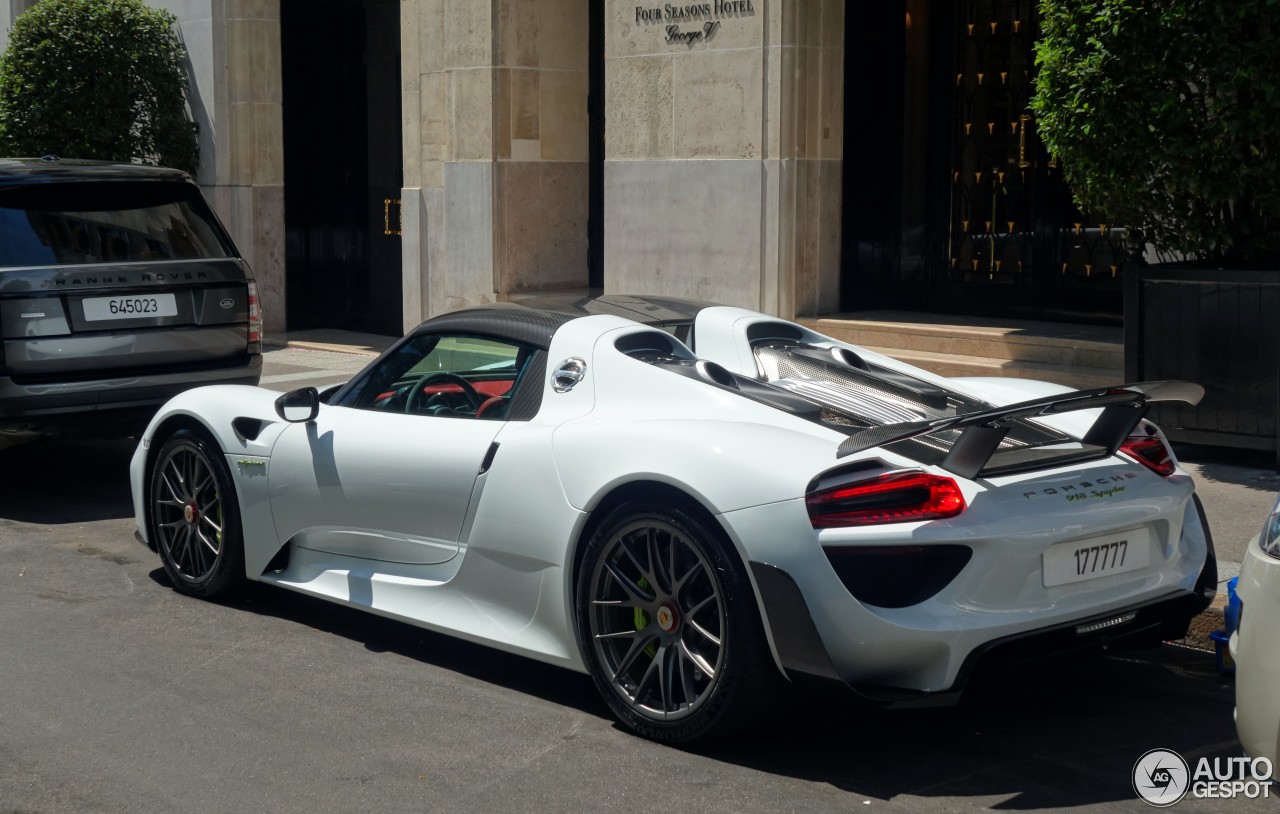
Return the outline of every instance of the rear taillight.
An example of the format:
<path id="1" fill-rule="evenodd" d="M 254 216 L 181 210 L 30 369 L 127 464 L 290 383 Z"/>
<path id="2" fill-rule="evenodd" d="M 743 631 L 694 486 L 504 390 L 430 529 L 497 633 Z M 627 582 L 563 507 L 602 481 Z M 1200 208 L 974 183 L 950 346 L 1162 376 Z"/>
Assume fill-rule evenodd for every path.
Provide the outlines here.
<path id="1" fill-rule="evenodd" d="M 1159 435 L 1143 435 L 1131 435 L 1120 447 L 1120 451 L 1163 477 L 1167 477 L 1175 473 L 1176 467 L 1176 461 L 1172 452 Z"/>
<path id="2" fill-rule="evenodd" d="M 251 280 L 247 282 L 248 292 L 248 342 L 250 346 L 256 345 L 260 347 L 262 340 L 262 334 L 263 322 L 256 282 Z"/>
<path id="3" fill-rule="evenodd" d="M 814 528 L 828 528 L 921 521 L 954 517 L 966 509 L 966 501 L 957 483 L 950 478 L 922 472 L 909 471 L 892 473 L 856 482 L 839 484 L 811 492 L 805 497 L 808 511 Z"/>

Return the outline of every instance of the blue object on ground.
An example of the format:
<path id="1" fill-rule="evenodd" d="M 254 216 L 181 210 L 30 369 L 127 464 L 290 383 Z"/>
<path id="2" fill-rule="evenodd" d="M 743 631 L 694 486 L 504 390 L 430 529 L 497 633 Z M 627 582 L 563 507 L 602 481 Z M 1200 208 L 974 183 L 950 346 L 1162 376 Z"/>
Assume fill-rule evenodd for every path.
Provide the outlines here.
<path id="1" fill-rule="evenodd" d="M 1228 646 L 1231 635 L 1238 629 L 1242 607 L 1241 601 L 1236 591 L 1238 576 L 1227 581 L 1227 589 L 1228 601 L 1224 611 L 1224 630 L 1209 632 L 1209 638 L 1214 642 L 1217 665 L 1220 672 L 1224 674 L 1234 674 L 1236 668 Z"/>
<path id="2" fill-rule="evenodd" d="M 1230 636 L 1222 631 L 1214 631 L 1209 634 L 1209 638 L 1214 642 L 1217 667 L 1222 674 L 1234 674 L 1236 668 L 1228 647 Z"/>
<path id="3" fill-rule="evenodd" d="M 1225 634 L 1229 636 L 1238 629 L 1241 611 L 1241 601 L 1236 591 L 1238 581 L 1238 577 L 1234 577 L 1227 581 L 1227 589 L 1228 601 L 1224 613 Z"/>

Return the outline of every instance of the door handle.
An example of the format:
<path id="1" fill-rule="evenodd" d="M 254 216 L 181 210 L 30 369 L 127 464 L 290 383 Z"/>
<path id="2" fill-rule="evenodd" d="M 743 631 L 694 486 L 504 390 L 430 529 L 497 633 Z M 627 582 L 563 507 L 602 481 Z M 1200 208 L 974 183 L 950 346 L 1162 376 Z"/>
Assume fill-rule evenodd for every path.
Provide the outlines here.
<path id="1" fill-rule="evenodd" d="M 384 210 L 384 236 L 401 236 L 403 224 L 402 203 L 401 199 L 385 198 L 383 202 Z M 393 231 L 391 227 L 391 208 L 393 204 L 396 208 L 396 227 Z"/>
<path id="2" fill-rule="evenodd" d="M 1019 168 L 1024 169 L 1030 167 L 1030 163 L 1026 157 L 1026 130 L 1031 118 L 1029 114 L 1024 114 L 1019 115 L 1019 159 L 1018 164 Z"/>
<path id="3" fill-rule="evenodd" d="M 485 474 L 491 467 L 495 456 L 499 448 L 499 443 L 495 441 L 491 443 L 481 464 L 478 474 L 481 475 Z"/>

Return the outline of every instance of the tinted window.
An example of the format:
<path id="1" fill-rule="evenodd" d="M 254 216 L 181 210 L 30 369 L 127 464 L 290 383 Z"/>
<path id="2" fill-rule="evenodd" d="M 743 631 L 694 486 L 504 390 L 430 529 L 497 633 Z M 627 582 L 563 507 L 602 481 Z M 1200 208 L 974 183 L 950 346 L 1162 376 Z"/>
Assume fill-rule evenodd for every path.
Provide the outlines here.
<path id="1" fill-rule="evenodd" d="M 672 335 L 687 346 L 692 349 L 693 345 L 692 340 L 692 332 L 693 324 L 689 322 L 665 323 L 652 326 Z"/>
<path id="2" fill-rule="evenodd" d="M 45 183 L 0 190 L 0 266 L 85 264 L 219 258 L 232 256 L 197 187 L 191 184 L 162 182 L 90 182 L 61 184 Z"/>
<path id="3" fill-rule="evenodd" d="M 505 419 L 518 384 L 533 354 L 532 348 L 509 341 L 463 335 L 422 334 L 411 338 L 382 360 L 336 402 L 340 405 L 362 409 L 449 417 Z"/>

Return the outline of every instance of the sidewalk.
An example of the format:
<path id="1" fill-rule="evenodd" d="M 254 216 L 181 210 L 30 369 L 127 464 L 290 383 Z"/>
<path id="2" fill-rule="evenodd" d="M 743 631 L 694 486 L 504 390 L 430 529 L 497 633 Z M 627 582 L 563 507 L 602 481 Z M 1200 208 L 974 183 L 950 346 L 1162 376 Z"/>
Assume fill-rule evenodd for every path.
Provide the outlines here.
<path id="1" fill-rule="evenodd" d="M 331 329 L 316 329 L 265 335 L 264 345 L 271 347 L 287 347 L 301 349 L 377 356 L 401 337 L 396 337 Z"/>

